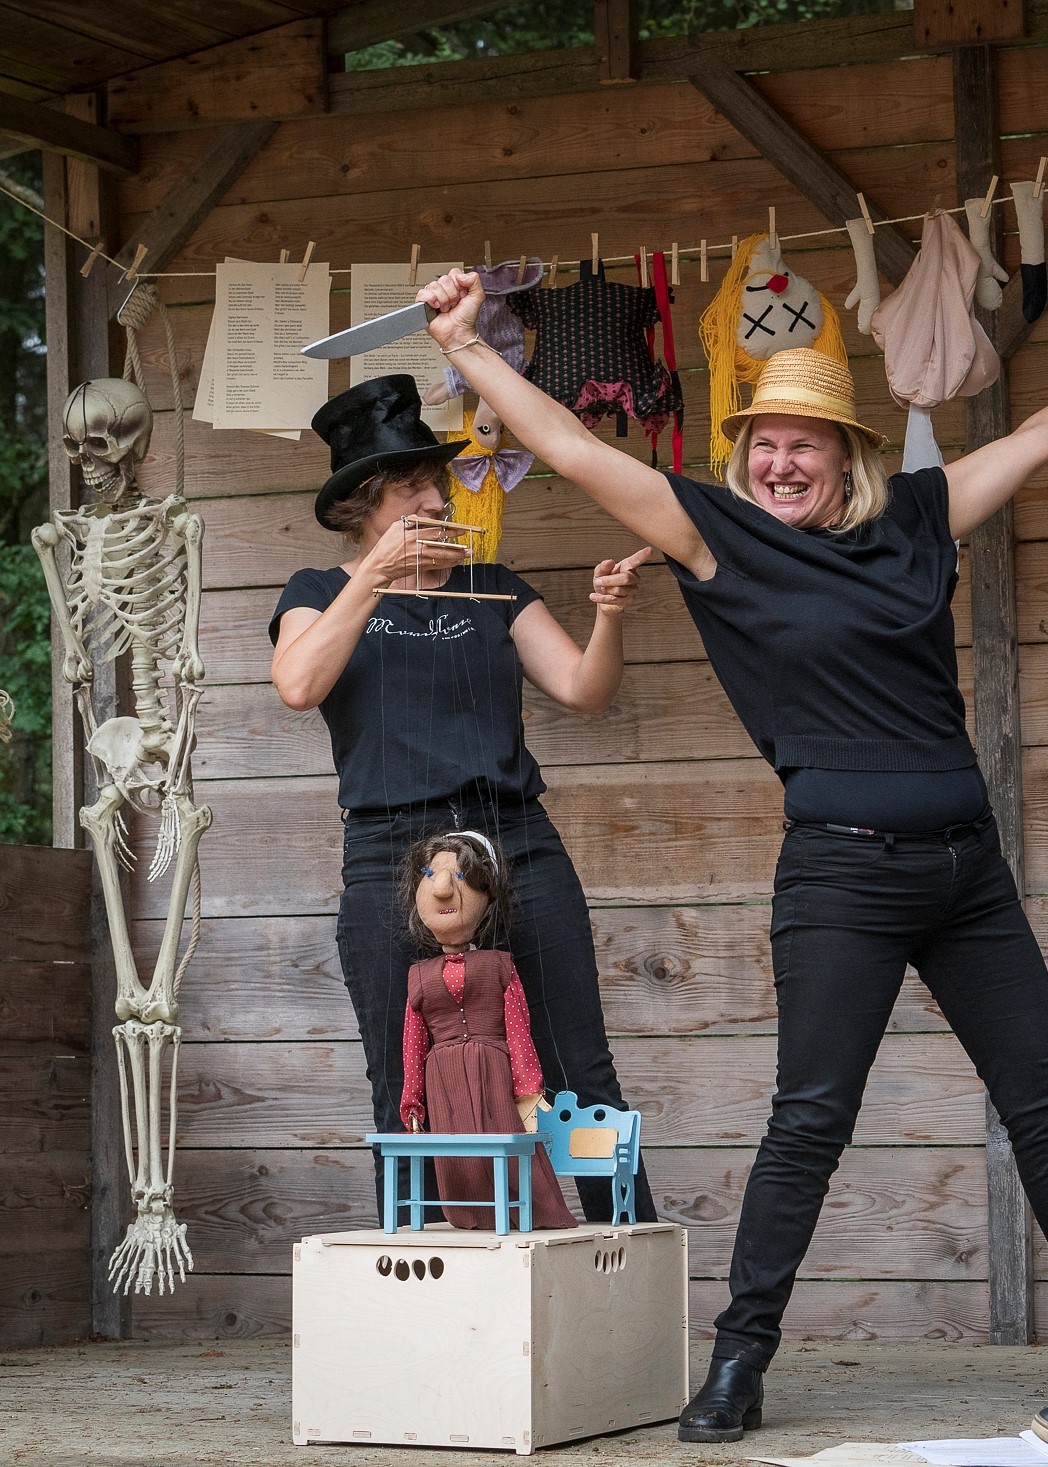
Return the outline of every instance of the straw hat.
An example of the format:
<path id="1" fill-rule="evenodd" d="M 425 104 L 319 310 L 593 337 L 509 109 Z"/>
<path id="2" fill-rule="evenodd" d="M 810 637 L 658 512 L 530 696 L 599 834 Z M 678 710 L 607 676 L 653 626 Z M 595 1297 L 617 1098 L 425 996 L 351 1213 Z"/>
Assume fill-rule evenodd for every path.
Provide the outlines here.
<path id="1" fill-rule="evenodd" d="M 821 419 L 849 426 L 859 432 L 875 447 L 881 448 L 888 440 L 881 434 L 857 421 L 853 380 L 849 369 L 821 352 L 806 347 L 779 351 L 768 359 L 755 386 L 752 402 L 749 407 L 724 418 L 722 432 L 734 442 L 746 419 L 759 415 L 772 414 Z"/>

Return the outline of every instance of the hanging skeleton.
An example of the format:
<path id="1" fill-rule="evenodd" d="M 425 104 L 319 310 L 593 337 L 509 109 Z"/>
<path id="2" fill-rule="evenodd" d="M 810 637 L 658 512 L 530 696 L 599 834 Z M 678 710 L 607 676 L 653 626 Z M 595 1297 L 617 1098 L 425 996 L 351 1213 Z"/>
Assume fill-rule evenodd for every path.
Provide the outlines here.
<path id="1" fill-rule="evenodd" d="M 70 512 L 59 512 L 32 533 L 65 649 L 64 675 L 75 691 L 98 787 L 97 800 L 80 810 L 80 823 L 91 837 L 100 871 L 117 977 L 115 1036 L 120 1077 L 125 1149 L 136 1215 L 110 1262 L 114 1290 L 150 1292 L 155 1277 L 161 1294 L 193 1267 L 184 1224 L 178 1224 L 172 1207 L 177 1058 L 182 1032 L 177 1023 L 179 984 L 196 945 L 201 907 L 197 843 L 213 817 L 209 808 L 194 804 L 190 766 L 196 710 L 204 671 L 197 644 L 203 522 L 177 493 L 159 501 L 139 492 L 135 469 L 146 453 L 153 412 L 140 388 L 122 379 L 100 379 L 77 386 L 64 407 L 63 446 L 98 502 Z M 148 986 L 140 982 L 131 946 L 119 873 L 135 862 L 126 836 L 125 807 L 160 825 L 149 880 L 174 867 L 162 942 Z M 134 714 L 97 722 L 91 695 L 95 664 L 130 654 Z M 166 1159 L 161 1138 L 163 1069 L 168 1048 L 172 1050 Z M 192 936 L 180 962 L 178 948 L 191 886 L 193 891 Z M 133 1141 L 128 1067 L 136 1134 Z"/>

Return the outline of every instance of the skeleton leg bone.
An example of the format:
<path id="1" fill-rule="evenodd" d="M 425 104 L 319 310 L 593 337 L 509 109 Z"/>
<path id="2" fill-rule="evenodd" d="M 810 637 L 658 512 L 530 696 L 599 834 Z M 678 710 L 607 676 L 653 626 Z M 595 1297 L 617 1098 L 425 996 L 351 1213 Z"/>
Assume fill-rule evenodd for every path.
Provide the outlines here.
<path id="1" fill-rule="evenodd" d="M 122 840 L 119 823 L 124 797 L 115 784 L 107 784 L 102 789 L 96 802 L 80 811 L 80 822 L 91 838 L 99 868 L 112 944 L 117 982 L 116 1009 L 117 1017 L 124 1021 L 138 1013 L 147 993 L 139 982 L 132 952 L 120 881 L 120 866 L 119 851 Z"/>
<path id="2" fill-rule="evenodd" d="M 172 1207 L 173 1193 L 171 1182 L 177 1109 L 177 1058 L 182 1032 L 177 1026 L 159 1022 L 147 1025 L 133 1019 L 114 1028 L 119 1065 L 125 1147 L 137 1215 L 111 1258 L 109 1273 L 115 1291 L 129 1292 L 133 1281 L 136 1292 L 150 1294 L 155 1277 L 160 1294 L 173 1291 L 175 1268 L 184 1283 L 186 1272 L 193 1270 L 193 1259 L 186 1240 L 186 1225 L 178 1223 Z M 163 1156 L 161 1137 L 162 1084 L 164 1055 L 172 1047 L 167 1158 Z M 125 1046 L 131 1069 L 138 1150 L 137 1167 L 133 1155 Z"/>
<path id="3" fill-rule="evenodd" d="M 180 835 L 163 937 L 149 990 L 142 995 L 139 1006 L 140 1016 L 147 1021 L 158 1019 L 173 1022 L 177 1017 L 177 996 L 174 989 L 177 956 L 191 880 L 197 864 L 197 850 L 201 836 L 212 822 L 212 812 L 208 806 L 196 807 L 188 793 L 173 793 L 169 797 L 176 810 Z"/>

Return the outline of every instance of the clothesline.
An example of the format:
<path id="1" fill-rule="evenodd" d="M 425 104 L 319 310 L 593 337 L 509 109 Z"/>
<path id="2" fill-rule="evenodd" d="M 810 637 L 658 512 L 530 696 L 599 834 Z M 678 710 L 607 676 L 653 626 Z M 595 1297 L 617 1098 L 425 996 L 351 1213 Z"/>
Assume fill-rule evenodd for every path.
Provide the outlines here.
<path id="1" fill-rule="evenodd" d="M 92 244 L 1 184 L 0 193 L 39 217 L 85 249 L 89 255 L 81 273 L 86 273 L 100 257 L 120 271 L 123 278 L 131 282 L 137 279 L 154 280 L 173 278 L 215 278 L 217 271 L 144 271 L 137 268 L 147 251 L 140 245 L 135 263 L 126 267 L 103 250 L 100 243 Z M 738 237 L 729 242 L 711 244 L 705 241 L 700 244 L 676 249 L 677 259 L 694 262 L 710 256 L 734 252 Z M 948 209 L 936 209 L 884 220 L 868 220 L 872 229 L 916 222 L 926 218 L 929 212 L 956 214 L 964 213 L 964 205 Z M 781 244 L 848 233 L 845 226 L 787 234 L 776 233 L 776 240 Z M 561 260 L 554 255 L 549 264 L 543 261 L 543 271 L 580 269 L 583 260 Z M 606 266 L 629 265 L 634 264 L 635 254 L 601 257 Z M 988 208 L 1013 202 L 1010 197 L 1003 195 L 986 201 Z M 351 275 L 353 266 L 330 268 L 330 275 Z M 303 264 L 307 266 L 310 249 Z"/>

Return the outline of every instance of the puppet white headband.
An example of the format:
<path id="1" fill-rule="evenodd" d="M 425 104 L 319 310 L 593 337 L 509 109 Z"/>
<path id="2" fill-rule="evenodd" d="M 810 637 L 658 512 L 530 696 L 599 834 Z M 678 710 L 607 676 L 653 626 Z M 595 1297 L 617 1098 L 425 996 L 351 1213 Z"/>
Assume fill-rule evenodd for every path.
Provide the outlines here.
<path id="1" fill-rule="evenodd" d="M 499 869 L 499 860 L 492 842 L 480 832 L 472 830 L 456 830 L 446 834 L 442 839 L 449 840 L 465 837 L 475 841 L 485 849 L 489 856 L 494 869 L 497 873 Z"/>

